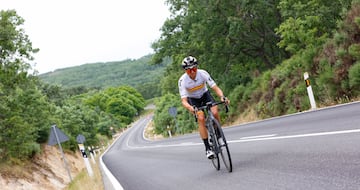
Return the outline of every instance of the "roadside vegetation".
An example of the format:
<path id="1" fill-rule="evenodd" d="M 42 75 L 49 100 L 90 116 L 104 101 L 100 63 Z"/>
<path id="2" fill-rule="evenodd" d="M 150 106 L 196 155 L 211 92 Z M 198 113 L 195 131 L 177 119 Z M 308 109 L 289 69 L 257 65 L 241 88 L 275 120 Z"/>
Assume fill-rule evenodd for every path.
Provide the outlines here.
<path id="1" fill-rule="evenodd" d="M 224 2 L 214 1 L 190 1 L 186 3 L 178 1 L 168 1 L 172 12 L 171 19 L 167 20 L 162 29 L 162 37 L 152 45 L 156 52 L 153 58 L 154 62 L 161 62 L 162 57 L 170 56 L 174 62 L 167 69 L 161 84 L 162 96 L 156 100 L 156 109 L 154 120 L 157 133 L 167 136 L 167 125 L 171 128 L 173 134 L 180 134 L 195 130 L 192 117 L 180 104 L 176 84 L 179 77 L 183 72 L 179 66 L 183 58 L 190 54 L 196 56 L 200 62 L 199 67 L 208 70 L 231 101 L 229 116 L 223 115 L 223 123 L 230 124 L 239 121 L 239 118 L 252 118 L 261 119 L 309 110 L 311 108 L 303 75 L 307 71 L 310 76 L 310 81 L 318 107 L 326 106 L 359 100 L 360 89 L 360 0 L 338 0 L 334 1 L 316 0 L 307 1 L 278 0 L 276 1 L 228 1 Z M 167 112 L 172 105 L 178 108 L 177 125 L 174 120 Z"/>
<path id="2" fill-rule="evenodd" d="M 59 128 L 69 137 L 69 141 L 62 143 L 63 148 L 74 152 L 78 150 L 78 144 L 76 137 L 80 134 L 86 138 L 85 146 L 101 146 L 107 142 L 107 140 L 112 138 L 113 133 L 127 127 L 133 120 L 138 115 L 143 111 L 145 104 L 145 100 L 141 94 L 131 86 L 125 86 L 109 87 L 105 89 L 88 88 L 80 87 L 66 89 L 56 85 L 52 85 L 42 82 L 36 75 L 36 73 L 30 73 L 33 61 L 33 55 L 39 50 L 33 48 L 29 38 L 21 27 L 24 21 L 14 10 L 0 11 L 0 46 L 1 50 L 0 61 L 0 128 L 1 132 L 0 137 L 0 163 L 16 164 L 31 160 L 37 154 L 41 152 L 41 144 L 47 143 L 52 124 Z"/>
<path id="3" fill-rule="evenodd" d="M 169 58 L 164 59 L 163 63 L 155 65 L 149 64 L 153 55 L 146 55 L 136 60 L 127 59 L 127 60 L 102 63 L 103 62 L 98 63 L 86 64 L 74 67 L 59 69 L 52 72 L 44 73 L 39 75 L 39 78 L 44 82 L 52 85 L 61 86 L 67 89 L 91 88 L 94 89 L 103 89 L 111 87 L 125 86 L 130 86 L 136 89 L 145 99 L 149 99 L 153 97 L 160 96 L 160 91 L 158 87 L 158 81 L 160 81 L 161 75 L 164 71 L 166 66 L 171 62 Z"/>
<path id="4" fill-rule="evenodd" d="M 105 189 L 103 183 L 101 171 L 100 171 L 99 158 L 97 158 L 97 165 L 93 165 L 92 169 L 93 171 L 93 176 L 89 176 L 88 172 L 87 171 L 85 167 L 75 178 L 74 178 L 72 182 L 70 182 L 68 186 L 62 190 L 89 190 L 94 189 L 99 190 L 103 190 Z"/>

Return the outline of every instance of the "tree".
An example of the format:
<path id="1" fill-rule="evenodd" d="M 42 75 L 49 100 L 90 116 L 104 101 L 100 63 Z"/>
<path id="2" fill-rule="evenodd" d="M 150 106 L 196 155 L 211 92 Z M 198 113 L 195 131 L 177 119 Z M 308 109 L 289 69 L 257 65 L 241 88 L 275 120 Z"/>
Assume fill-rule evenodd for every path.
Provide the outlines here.
<path id="1" fill-rule="evenodd" d="M 161 38 L 151 45 L 155 52 L 153 61 L 160 63 L 163 57 L 172 57 L 174 65 L 178 65 L 184 57 L 190 54 L 198 58 L 200 62 L 200 67 L 205 69 L 212 73 L 214 79 L 220 82 L 225 81 L 221 85 L 226 94 L 237 85 L 243 83 L 247 83 L 252 78 L 251 73 L 255 71 L 262 71 L 273 68 L 288 56 L 285 51 L 281 49 L 276 45 L 280 40 L 279 36 L 275 34 L 274 29 L 279 26 L 282 21 L 278 9 L 277 11 L 278 0 L 269 1 L 259 0 L 255 1 L 241 0 L 219 1 L 198 0 L 196 1 L 174 0 L 168 0 L 167 3 L 170 4 L 171 17 L 163 24 Z M 236 75 L 231 71 L 235 67 L 237 71 L 241 70 L 243 72 Z M 171 77 L 172 73 L 165 73 Z M 173 72 L 173 69 L 167 71 Z M 179 66 L 176 70 L 180 70 Z"/>
<path id="2" fill-rule="evenodd" d="M 341 19 L 343 9 L 347 10 L 351 5 L 351 0 L 339 0 L 335 1 L 321 0 L 280 0 L 279 7 L 282 17 L 286 20 L 277 28 L 276 32 L 281 36 L 281 41 L 277 44 L 281 47 L 284 48 L 291 53 L 294 54 L 309 47 L 315 47 L 324 43 L 328 37 L 331 37 L 334 30 L 336 29 L 337 21 Z"/>
<path id="3" fill-rule="evenodd" d="M 32 47 L 32 44 L 29 38 L 25 33 L 24 29 L 19 27 L 24 24 L 24 19 L 17 15 L 16 10 L 11 10 L 5 11 L 1 10 L 0 13 L 1 18 L 0 19 L 0 43 L 1 47 L 0 52 L 1 52 L 0 56 L 1 68 L 2 76 L 15 77 L 19 77 L 23 75 L 16 75 L 15 73 L 23 72 L 26 74 L 27 70 L 31 69 L 31 63 L 34 59 L 33 54 L 38 52 L 39 50 Z"/>
<path id="4" fill-rule="evenodd" d="M 124 127 L 132 121 L 134 117 L 142 111 L 145 106 L 145 101 L 141 94 L 133 88 L 129 86 L 121 86 L 119 87 L 111 87 L 97 93 L 89 95 L 84 101 L 85 104 L 90 106 L 93 108 L 98 109 L 103 112 L 110 114 L 117 124 L 116 128 L 120 128 Z"/>
<path id="5" fill-rule="evenodd" d="M 22 28 L 19 27 L 25 22 L 13 9 L 8 11 L 0 11 L 0 95 L 0 132 L 0 159 L 5 160 L 10 158 L 21 159 L 26 159 L 31 156 L 40 151 L 40 143 L 44 142 L 47 136 L 46 127 L 49 123 L 45 120 L 50 114 L 51 107 L 46 98 L 37 87 L 38 79 L 27 72 L 31 67 L 31 61 L 33 61 L 33 54 L 39 50 L 32 48 L 32 44 Z"/>

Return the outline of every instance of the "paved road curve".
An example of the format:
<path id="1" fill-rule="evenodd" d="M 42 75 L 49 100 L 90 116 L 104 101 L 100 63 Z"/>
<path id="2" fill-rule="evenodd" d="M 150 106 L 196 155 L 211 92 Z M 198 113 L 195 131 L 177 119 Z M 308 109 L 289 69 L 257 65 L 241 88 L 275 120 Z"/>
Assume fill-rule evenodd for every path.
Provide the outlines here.
<path id="1" fill-rule="evenodd" d="M 217 172 L 205 157 L 204 148 L 197 133 L 160 141 L 149 141 L 143 138 L 143 130 L 150 117 L 145 117 L 134 123 L 133 127 L 126 131 L 103 156 L 103 161 L 109 170 L 125 190 L 180 190 L 187 189 L 192 190 L 217 189 L 255 189 L 264 190 L 293 189 L 360 190 L 360 102 L 355 103 L 267 120 L 263 121 L 225 128 L 225 134 L 228 139 L 233 161 L 233 173 L 228 173 L 224 167 Z"/>

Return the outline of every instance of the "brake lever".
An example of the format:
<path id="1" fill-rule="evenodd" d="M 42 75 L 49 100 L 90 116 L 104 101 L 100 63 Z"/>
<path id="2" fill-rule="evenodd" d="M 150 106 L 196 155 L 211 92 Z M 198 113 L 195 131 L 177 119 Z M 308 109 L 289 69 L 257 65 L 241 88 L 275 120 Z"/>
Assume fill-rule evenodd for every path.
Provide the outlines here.
<path id="1" fill-rule="evenodd" d="M 225 96 L 223 100 L 225 106 L 225 110 L 227 114 L 229 112 L 229 108 L 227 102 L 226 103 L 227 99 Z"/>
<path id="2" fill-rule="evenodd" d="M 225 110 L 227 114 L 229 112 L 229 108 L 227 104 L 225 104 Z"/>

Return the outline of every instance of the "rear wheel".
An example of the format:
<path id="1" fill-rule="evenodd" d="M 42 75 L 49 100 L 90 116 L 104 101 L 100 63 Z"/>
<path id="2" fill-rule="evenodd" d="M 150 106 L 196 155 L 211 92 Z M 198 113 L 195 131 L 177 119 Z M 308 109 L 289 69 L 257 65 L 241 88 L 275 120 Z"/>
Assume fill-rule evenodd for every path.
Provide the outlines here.
<path id="1" fill-rule="evenodd" d="M 230 153 L 229 149 L 225 136 L 221 127 L 218 121 L 215 119 L 213 123 L 215 129 L 216 129 L 218 133 L 217 132 L 218 137 L 221 137 L 224 143 L 223 145 L 219 145 L 220 154 L 226 168 L 227 168 L 228 172 L 232 172 L 232 162 Z"/>

